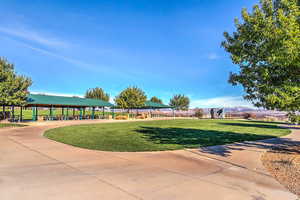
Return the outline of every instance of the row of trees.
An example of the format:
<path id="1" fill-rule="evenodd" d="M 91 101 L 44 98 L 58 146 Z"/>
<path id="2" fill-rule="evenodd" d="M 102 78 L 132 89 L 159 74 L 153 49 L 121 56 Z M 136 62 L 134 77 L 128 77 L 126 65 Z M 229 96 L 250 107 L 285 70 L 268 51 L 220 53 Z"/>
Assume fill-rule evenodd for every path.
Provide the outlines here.
<path id="1" fill-rule="evenodd" d="M 126 109 L 136 108 L 140 108 L 144 106 L 146 101 L 147 101 L 147 97 L 144 91 L 141 89 L 137 87 L 129 87 L 124 90 L 117 96 L 116 96 L 114 100 L 117 105 L 121 108 Z M 169 105 L 173 107 L 177 110 L 188 110 L 190 102 L 189 98 L 187 96 L 180 94 L 176 95 L 174 95 L 170 100 L 170 101 Z M 110 97 L 108 93 L 105 93 L 103 89 L 98 87 L 87 90 L 85 96 L 87 98 L 99 99 L 105 101 L 109 101 Z M 154 96 L 150 98 L 151 102 L 163 104 L 163 101 L 159 98 L 155 96 Z"/>

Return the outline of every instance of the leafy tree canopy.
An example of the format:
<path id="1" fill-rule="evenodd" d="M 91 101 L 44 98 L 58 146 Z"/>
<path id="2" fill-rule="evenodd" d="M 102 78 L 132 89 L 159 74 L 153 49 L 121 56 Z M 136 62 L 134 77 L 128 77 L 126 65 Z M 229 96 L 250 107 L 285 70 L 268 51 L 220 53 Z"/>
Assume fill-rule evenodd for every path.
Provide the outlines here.
<path id="1" fill-rule="evenodd" d="M 23 106 L 26 104 L 26 100 L 28 92 L 28 88 L 31 86 L 32 82 L 30 78 L 21 75 L 17 75 L 14 69 L 14 65 L 10 63 L 5 59 L 4 58 L 0 58 L 0 105 L 16 105 Z"/>
<path id="2" fill-rule="evenodd" d="M 300 16 L 299 1 L 295 0 L 261 0 L 259 5 L 255 5 L 251 14 L 245 9 L 242 10 L 242 21 L 235 19 L 236 31 L 232 34 L 224 33 L 226 40 L 222 44 L 226 51 L 230 53 L 233 63 L 239 65 L 240 69 L 239 73 L 231 73 L 229 82 L 234 85 L 241 84 L 246 92 L 245 99 L 252 101 L 257 106 L 269 109 L 274 109 L 294 112 L 300 110 Z"/>
<path id="3" fill-rule="evenodd" d="M 128 87 L 119 94 L 115 99 L 115 103 L 120 107 L 124 109 L 140 108 L 144 106 L 147 98 L 144 91 L 137 87 Z"/>
<path id="4" fill-rule="evenodd" d="M 156 103 L 163 104 L 162 100 L 155 96 L 154 96 L 149 100 L 152 102 Z"/>
<path id="5" fill-rule="evenodd" d="M 97 87 L 95 88 L 94 88 L 87 90 L 85 94 L 85 98 L 99 99 L 104 101 L 108 102 L 110 98 L 109 94 L 104 92 L 105 91 L 101 88 Z"/>
<path id="6" fill-rule="evenodd" d="M 170 99 L 170 101 L 169 105 L 173 107 L 177 110 L 188 110 L 190 102 L 189 98 L 187 96 L 180 94 L 176 94 L 178 95 L 174 95 L 172 99 Z"/>

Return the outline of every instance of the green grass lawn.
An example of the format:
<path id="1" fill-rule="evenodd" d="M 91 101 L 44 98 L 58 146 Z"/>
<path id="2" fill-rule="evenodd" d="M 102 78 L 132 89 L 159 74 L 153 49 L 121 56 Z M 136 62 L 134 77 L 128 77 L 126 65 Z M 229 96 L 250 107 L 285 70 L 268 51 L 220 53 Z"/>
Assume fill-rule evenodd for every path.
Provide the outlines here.
<path id="1" fill-rule="evenodd" d="M 162 120 L 160 121 L 153 121 L 97 124 L 89 125 L 80 125 L 58 128 L 49 130 L 44 134 L 47 138 L 75 146 L 84 148 L 108 151 L 132 152 L 143 151 L 150 151 L 171 150 L 187 148 L 196 148 L 206 146 L 219 145 L 237 142 L 259 140 L 283 136 L 289 134 L 291 130 L 280 128 L 275 123 L 259 122 L 255 122 L 239 120 Z"/>
<path id="2" fill-rule="evenodd" d="M 9 127 L 22 127 L 25 125 L 20 124 L 6 123 L 0 123 L 0 128 Z"/>

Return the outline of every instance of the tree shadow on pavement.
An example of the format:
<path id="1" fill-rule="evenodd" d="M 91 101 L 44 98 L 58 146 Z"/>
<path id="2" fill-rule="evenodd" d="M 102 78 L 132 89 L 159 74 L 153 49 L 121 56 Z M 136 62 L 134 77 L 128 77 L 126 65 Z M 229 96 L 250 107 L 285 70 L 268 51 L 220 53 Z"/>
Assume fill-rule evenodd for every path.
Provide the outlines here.
<path id="1" fill-rule="evenodd" d="M 283 151 L 286 153 L 300 153 L 300 151 L 295 149 L 290 148 L 290 147 L 299 146 L 300 142 L 298 141 L 294 141 L 289 138 L 274 138 L 270 139 L 255 141 L 247 141 L 239 143 L 232 143 L 234 144 L 215 146 L 198 148 L 200 153 L 205 153 L 222 156 L 226 157 L 231 155 L 233 151 L 235 151 L 240 150 L 238 151 L 248 150 L 252 148 L 255 151 L 273 150 L 278 151 L 278 150 Z"/>

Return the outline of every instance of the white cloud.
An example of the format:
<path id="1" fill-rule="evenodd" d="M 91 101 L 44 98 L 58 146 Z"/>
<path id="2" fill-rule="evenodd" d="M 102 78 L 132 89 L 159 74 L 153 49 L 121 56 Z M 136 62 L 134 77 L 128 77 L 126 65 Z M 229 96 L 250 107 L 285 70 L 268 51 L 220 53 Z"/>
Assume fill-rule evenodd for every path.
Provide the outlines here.
<path id="1" fill-rule="evenodd" d="M 224 96 L 222 97 L 209 98 L 205 99 L 191 100 L 191 107 L 193 108 L 197 107 L 202 108 L 211 108 L 230 107 L 245 107 L 254 108 L 254 106 L 249 102 L 243 99 L 243 97 L 237 96 Z"/>
<path id="2" fill-rule="evenodd" d="M 214 53 L 210 53 L 208 56 L 208 59 L 211 60 L 215 60 L 219 58 L 219 56 L 218 55 Z"/>
<path id="3" fill-rule="evenodd" d="M 38 43 L 45 46 L 56 47 L 63 48 L 61 47 L 66 47 L 70 46 L 70 44 L 66 42 L 48 35 L 42 34 L 32 30 L 16 28 L 0 27 L 0 32 L 8 35 L 11 36 L 27 40 L 29 41 Z"/>

